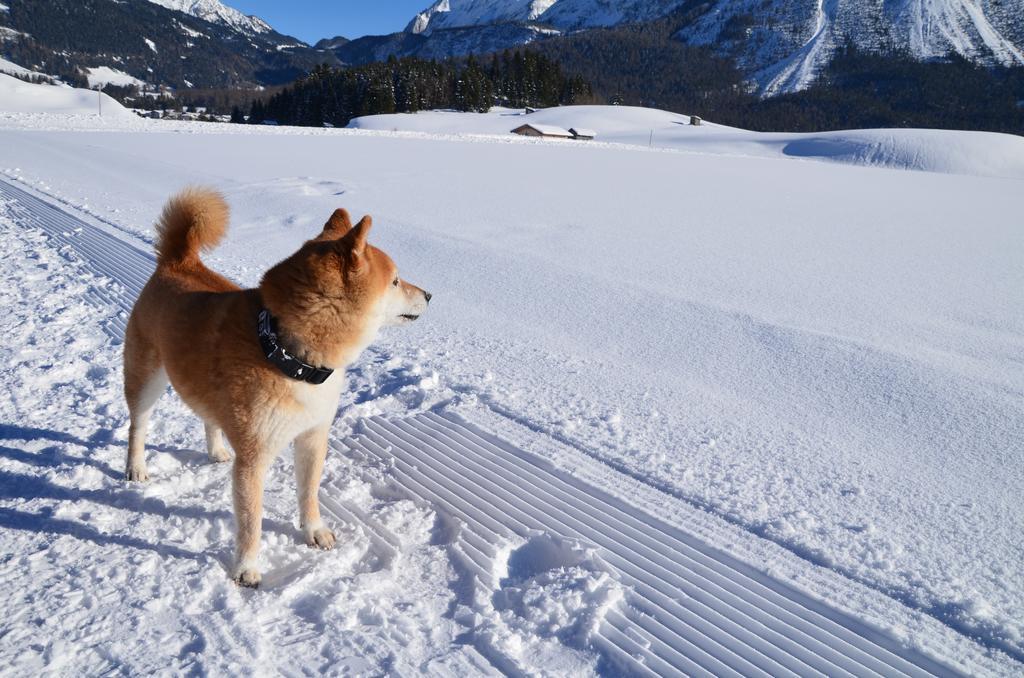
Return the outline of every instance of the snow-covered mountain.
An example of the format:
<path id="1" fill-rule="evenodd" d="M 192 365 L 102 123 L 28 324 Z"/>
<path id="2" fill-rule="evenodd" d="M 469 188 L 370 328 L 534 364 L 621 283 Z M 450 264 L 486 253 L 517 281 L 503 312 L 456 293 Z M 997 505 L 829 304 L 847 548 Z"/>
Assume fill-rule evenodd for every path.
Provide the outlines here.
<path id="1" fill-rule="evenodd" d="M 1024 0 L 713 0 L 702 4 L 689 0 L 511 0 L 439 0 L 411 20 L 405 32 L 428 36 L 442 30 L 492 26 L 499 23 L 538 24 L 563 32 L 654 20 L 678 11 L 680 27 L 676 37 L 690 44 L 711 46 L 720 53 L 734 57 L 768 95 L 807 88 L 830 59 L 838 46 L 849 40 L 861 48 L 879 52 L 907 51 L 916 58 L 928 59 L 954 53 L 981 64 L 1024 64 Z"/>
<path id="2" fill-rule="evenodd" d="M 434 29 L 455 28 L 505 22 L 521 22 L 534 21 L 543 15 L 545 11 L 555 4 L 557 0 L 512 0 L 504 2 L 500 0 L 439 0 L 428 8 L 416 15 L 407 27 L 405 31 L 420 34 L 430 34 Z"/>
<path id="3" fill-rule="evenodd" d="M 384 36 L 364 36 L 334 51 L 344 62 L 359 63 L 383 59 L 390 55 L 435 58 L 494 52 L 519 46 L 574 30 L 615 26 L 660 18 L 692 0 L 581 0 L 438 0 L 411 20 L 403 32 Z"/>
<path id="4" fill-rule="evenodd" d="M 344 63 L 361 64 L 386 60 L 393 55 L 400 57 L 413 56 L 420 58 L 442 60 L 452 56 L 475 54 L 484 54 L 531 43 L 559 32 L 530 23 L 510 22 L 502 22 L 479 26 L 455 27 L 425 34 L 401 32 L 383 36 L 366 36 L 331 47 L 321 40 L 315 47 L 329 49 Z"/>
<path id="5" fill-rule="evenodd" d="M 3 0 L 0 12 L 0 56 L 24 67 L 47 72 L 84 86 L 83 76 L 94 76 L 96 71 L 120 73 L 120 84 L 141 83 L 151 86 L 165 85 L 177 88 L 201 87 L 248 87 L 288 83 L 321 63 L 338 63 L 330 51 L 311 48 L 299 39 L 281 34 L 258 17 L 251 17 L 216 0 L 49 0 Z"/>
<path id="6" fill-rule="evenodd" d="M 719 0 L 717 4 L 679 32 L 678 37 L 687 43 L 712 46 L 719 51 L 736 56 L 740 65 L 752 73 L 767 95 L 803 89 L 810 85 L 838 47 L 849 40 L 860 48 L 877 52 L 907 51 L 916 58 L 929 59 L 955 53 L 978 63 L 1010 65 L 1024 63 L 1024 0 L 886 0 L 882 2 L 859 0 L 776 0 L 766 9 L 762 0 Z"/>
<path id="7" fill-rule="evenodd" d="M 271 26 L 256 16 L 247 15 L 236 9 L 227 6 L 217 0 L 148 0 L 151 2 L 173 10 L 197 17 L 214 24 L 222 24 L 244 33 L 257 34 L 267 33 L 273 30 Z"/>
<path id="8" fill-rule="evenodd" d="M 407 32 L 426 34 L 438 29 L 474 26 L 500 22 L 537 22 L 547 24 L 562 30 L 613 26 L 618 24 L 649 20 L 663 16 L 684 4 L 687 0 L 623 0 L 617 3 L 606 0 L 513 0 L 509 2 L 498 0 L 439 0 L 417 15 L 406 28 Z"/>

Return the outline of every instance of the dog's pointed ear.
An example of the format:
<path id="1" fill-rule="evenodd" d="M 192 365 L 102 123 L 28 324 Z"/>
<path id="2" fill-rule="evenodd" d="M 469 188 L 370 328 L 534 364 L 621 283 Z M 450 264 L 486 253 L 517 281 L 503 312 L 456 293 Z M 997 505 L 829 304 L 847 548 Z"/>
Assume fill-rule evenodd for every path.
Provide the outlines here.
<path id="1" fill-rule="evenodd" d="M 340 243 L 350 251 L 354 256 L 359 257 L 364 253 L 366 247 L 368 235 L 372 225 L 372 218 L 367 214 L 353 227 L 349 230 Z"/>
<path id="2" fill-rule="evenodd" d="M 316 239 L 322 241 L 339 239 L 346 235 L 352 228 L 351 218 L 347 210 L 340 208 L 335 210 L 325 225 L 322 232 Z"/>

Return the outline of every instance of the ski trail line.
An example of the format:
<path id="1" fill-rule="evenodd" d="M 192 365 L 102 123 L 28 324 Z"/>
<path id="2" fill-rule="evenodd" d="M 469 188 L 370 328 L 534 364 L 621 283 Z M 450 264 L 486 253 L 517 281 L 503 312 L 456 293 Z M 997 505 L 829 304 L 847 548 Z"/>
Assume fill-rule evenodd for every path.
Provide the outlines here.
<path id="1" fill-rule="evenodd" d="M 782 676 L 951 676 L 960 674 L 944 664 L 900 643 L 896 638 L 734 558 L 706 542 L 577 477 L 553 469 L 541 459 L 452 412 L 426 412 L 403 418 L 373 418 L 362 421 L 360 434 L 350 439 L 331 439 L 331 448 L 384 465 L 397 491 L 428 505 L 460 526 L 449 547 L 480 591 L 499 591 L 509 543 L 524 543 L 539 535 L 574 541 L 591 549 L 625 588 L 624 599 L 606 614 L 589 641 L 616 670 L 633 675 Z M 74 249 L 92 269 L 120 284 L 124 290 L 97 290 L 96 300 L 115 310 L 107 331 L 120 342 L 130 308 L 154 267 L 154 257 L 111 231 L 83 220 L 1 179 L 0 197 L 15 202 L 15 209 L 60 244 Z M 401 541 L 366 516 L 358 506 L 337 500 L 328 484 L 320 491 L 325 512 L 342 520 L 363 524 L 381 558 L 397 557 Z M 478 671 L 495 664 L 492 649 L 477 645 Z"/>

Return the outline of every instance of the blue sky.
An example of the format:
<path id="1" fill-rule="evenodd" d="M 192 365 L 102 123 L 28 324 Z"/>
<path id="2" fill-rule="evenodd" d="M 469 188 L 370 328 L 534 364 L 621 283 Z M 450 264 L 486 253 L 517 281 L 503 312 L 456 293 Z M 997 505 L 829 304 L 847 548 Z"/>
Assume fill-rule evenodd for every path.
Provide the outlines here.
<path id="1" fill-rule="evenodd" d="M 385 34 L 402 30 L 416 13 L 431 5 L 434 0 L 287 0 L 222 0 L 226 4 L 249 14 L 253 14 L 265 20 L 279 32 L 297 37 L 311 44 L 322 38 L 340 35 L 350 38 L 366 35 Z"/>

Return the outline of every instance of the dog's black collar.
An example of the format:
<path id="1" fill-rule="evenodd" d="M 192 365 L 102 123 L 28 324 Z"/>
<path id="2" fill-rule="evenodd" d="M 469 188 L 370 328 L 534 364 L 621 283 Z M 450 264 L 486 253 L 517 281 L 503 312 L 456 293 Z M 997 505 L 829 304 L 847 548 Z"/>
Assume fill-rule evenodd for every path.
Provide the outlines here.
<path id="1" fill-rule="evenodd" d="M 262 309 L 258 316 L 258 335 L 261 347 L 266 358 L 284 374 L 290 378 L 316 385 L 322 384 L 330 377 L 334 370 L 323 367 L 317 367 L 304 362 L 293 356 L 280 345 L 276 330 L 277 323 L 267 309 Z"/>

